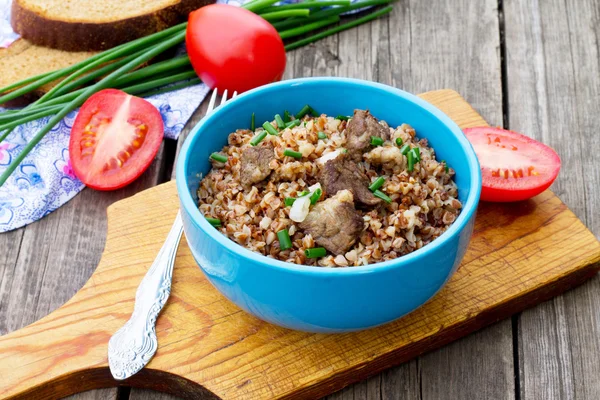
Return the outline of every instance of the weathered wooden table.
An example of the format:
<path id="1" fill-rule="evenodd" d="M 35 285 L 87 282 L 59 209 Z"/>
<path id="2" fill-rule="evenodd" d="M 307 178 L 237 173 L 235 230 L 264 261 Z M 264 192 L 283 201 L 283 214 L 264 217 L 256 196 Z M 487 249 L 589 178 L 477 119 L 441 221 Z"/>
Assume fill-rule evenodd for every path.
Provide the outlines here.
<path id="1" fill-rule="evenodd" d="M 441 0 L 432 1 L 400 0 L 390 16 L 290 53 L 286 78 L 327 75 L 371 79 L 416 93 L 449 87 L 460 92 L 490 123 L 523 132 L 556 148 L 563 161 L 562 173 L 552 188 L 598 237 L 600 233 L 600 120 L 600 3 L 596 0 Z M 600 399 L 600 280 L 598 276 L 581 287 L 467 337 L 330 396 L 334 399 Z M 172 167 L 185 134 L 178 142 L 166 141 L 151 169 L 139 180 L 124 190 L 108 193 L 86 190 L 58 211 L 25 228 L 0 236 L 0 335 L 16 330 L 46 315 L 69 299 L 86 281 L 97 264 L 103 248 L 106 225 L 105 209 L 109 204 L 172 178 Z M 167 395 L 134 389 L 103 389 L 73 396 L 78 399 L 168 399 Z M 185 133 L 204 115 L 205 102 L 186 127 Z"/>

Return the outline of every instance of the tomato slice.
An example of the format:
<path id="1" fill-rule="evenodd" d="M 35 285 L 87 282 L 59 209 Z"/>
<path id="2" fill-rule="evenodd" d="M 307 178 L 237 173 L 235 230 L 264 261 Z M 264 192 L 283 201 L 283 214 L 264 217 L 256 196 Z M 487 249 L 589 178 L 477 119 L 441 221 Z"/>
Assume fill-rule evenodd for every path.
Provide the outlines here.
<path id="1" fill-rule="evenodd" d="M 226 89 L 231 93 L 235 91 L 240 93 L 259 86 L 280 80 L 285 70 L 286 60 L 284 44 L 276 29 L 263 18 L 243 8 L 224 4 L 212 4 L 190 13 L 186 35 L 186 46 L 193 68 L 205 84 L 222 92 Z"/>
<path id="2" fill-rule="evenodd" d="M 163 138 L 164 127 L 161 115 L 155 107 L 145 100 L 115 89 L 105 89 L 91 96 L 82 106 L 74 122 L 71 132 L 69 150 L 73 171 L 78 178 L 89 187 L 99 190 L 114 190 L 125 186 L 137 179 L 150 165 L 157 153 Z"/>
<path id="3" fill-rule="evenodd" d="M 533 139 L 521 134 L 499 128 L 485 127 L 465 128 L 464 133 L 473 146 L 480 163 L 482 175 L 482 187 L 481 200 L 496 202 L 508 202 L 528 199 L 539 194 L 548 188 L 556 178 L 560 169 L 561 161 L 557 153 L 551 148 Z"/>

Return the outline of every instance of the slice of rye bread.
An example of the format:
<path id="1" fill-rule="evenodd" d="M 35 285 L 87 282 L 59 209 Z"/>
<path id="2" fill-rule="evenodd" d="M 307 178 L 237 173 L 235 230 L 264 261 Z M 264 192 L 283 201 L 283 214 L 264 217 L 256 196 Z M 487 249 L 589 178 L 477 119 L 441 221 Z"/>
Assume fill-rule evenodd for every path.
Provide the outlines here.
<path id="1" fill-rule="evenodd" d="M 99 1 L 83 0 L 13 0 L 12 5 L 11 23 L 14 30 L 24 38 L 37 45 L 68 51 L 92 51 L 103 50 L 165 29 L 178 23 L 186 21 L 190 12 L 216 0 L 104 0 Z"/>
<path id="2" fill-rule="evenodd" d="M 0 88 L 33 76 L 63 68 L 84 60 L 94 54 L 94 52 L 68 52 L 37 46 L 23 39 L 18 39 L 7 48 L 0 49 Z M 55 82 L 43 86 L 36 90 L 26 95 L 9 102 L 6 106 L 20 106 L 35 100 L 56 84 Z"/>

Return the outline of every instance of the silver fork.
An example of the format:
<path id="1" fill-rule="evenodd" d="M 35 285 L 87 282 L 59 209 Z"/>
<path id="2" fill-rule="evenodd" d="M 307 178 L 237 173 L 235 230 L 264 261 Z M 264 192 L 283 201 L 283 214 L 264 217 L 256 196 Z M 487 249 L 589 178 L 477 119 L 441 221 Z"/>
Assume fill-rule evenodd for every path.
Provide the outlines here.
<path id="1" fill-rule="evenodd" d="M 108 346 L 108 360 L 111 373 L 114 379 L 119 380 L 127 379 L 138 372 L 148 363 L 155 353 L 158 345 L 155 329 L 155 323 L 170 294 L 173 269 L 177 251 L 183 231 L 181 213 L 179 210 L 173 225 L 163 245 L 153 263 L 137 289 L 133 314 L 125 325 L 110 338 Z M 217 90 L 213 90 L 207 111 L 207 116 L 215 107 Z M 220 105 L 227 101 L 227 90 L 225 90 Z M 234 92 L 232 98 L 237 97 L 237 92 Z"/>

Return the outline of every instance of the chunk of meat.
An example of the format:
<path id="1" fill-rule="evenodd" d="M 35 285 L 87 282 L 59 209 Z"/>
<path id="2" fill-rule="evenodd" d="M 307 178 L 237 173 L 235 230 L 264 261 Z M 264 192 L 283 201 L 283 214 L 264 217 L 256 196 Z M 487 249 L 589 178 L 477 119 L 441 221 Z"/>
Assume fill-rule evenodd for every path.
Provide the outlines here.
<path id="1" fill-rule="evenodd" d="M 354 161 L 358 161 L 362 160 L 362 155 L 370 146 L 371 136 L 379 137 L 383 139 L 384 141 L 389 139 L 390 135 L 389 128 L 384 126 L 378 122 L 378 120 L 370 114 L 368 110 L 359 110 L 355 110 L 352 118 L 348 124 L 346 131 L 348 153 Z"/>
<path id="2" fill-rule="evenodd" d="M 370 182 L 368 177 L 358 169 L 357 163 L 349 159 L 344 155 L 340 155 L 334 159 L 327 161 L 321 170 L 319 176 L 319 181 L 325 190 L 327 196 L 334 196 L 338 191 L 346 189 L 352 192 L 354 200 L 363 204 L 371 206 L 379 204 L 381 200 L 373 195 L 373 194 L 368 188 Z"/>
<path id="3" fill-rule="evenodd" d="M 305 219 L 299 226 L 305 232 L 310 234 L 317 244 L 325 248 L 336 255 L 343 254 L 350 249 L 362 233 L 364 225 L 363 219 L 360 214 L 354 207 L 353 198 L 352 193 L 348 190 L 341 190 L 334 196 L 316 204 L 309 213 Z"/>
<path id="4" fill-rule="evenodd" d="M 271 171 L 269 164 L 275 157 L 274 151 L 272 145 L 267 146 L 253 147 L 246 148 L 242 153 L 240 161 L 240 179 L 243 186 L 247 188 L 251 187 L 255 183 L 262 181 L 270 175 Z"/>

